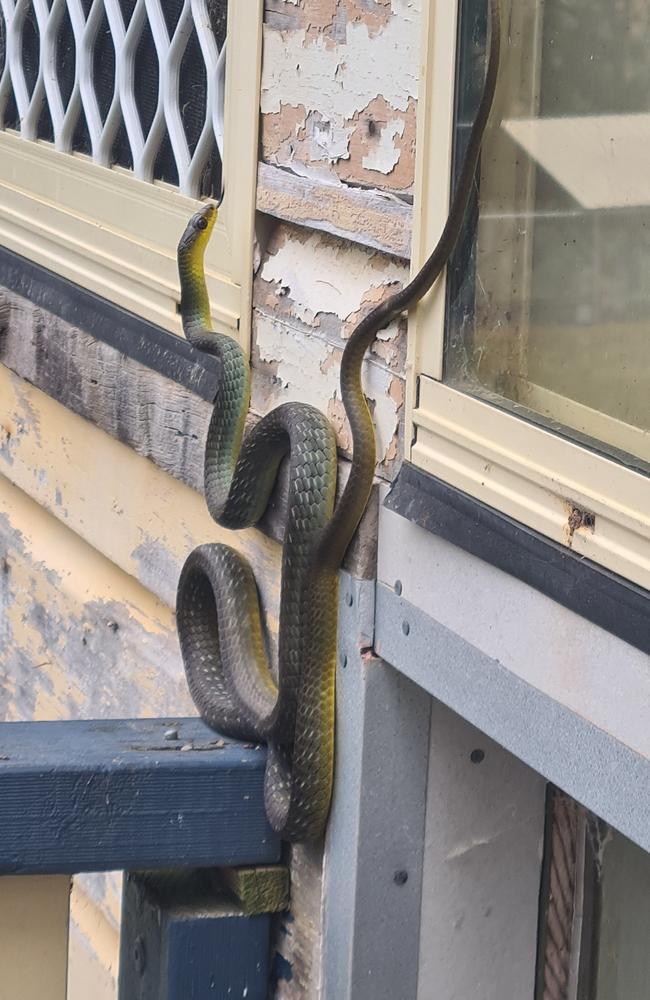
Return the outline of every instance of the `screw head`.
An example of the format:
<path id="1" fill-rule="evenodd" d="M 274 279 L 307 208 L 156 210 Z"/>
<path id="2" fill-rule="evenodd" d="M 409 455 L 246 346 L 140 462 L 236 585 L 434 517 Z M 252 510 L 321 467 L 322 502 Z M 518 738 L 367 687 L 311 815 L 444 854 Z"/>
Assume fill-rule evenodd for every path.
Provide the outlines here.
<path id="1" fill-rule="evenodd" d="M 405 870 L 397 870 L 393 876 L 393 882 L 397 885 L 401 886 L 405 884 L 408 880 L 408 872 Z"/>
<path id="2" fill-rule="evenodd" d="M 394 591 L 397 596 L 401 596 L 402 595 L 403 587 L 402 583 L 400 580 L 396 580 L 394 586 Z"/>
<path id="3" fill-rule="evenodd" d="M 179 731 L 175 726 L 165 731 L 164 736 L 165 741 L 175 741 L 179 739 Z"/>
<path id="4" fill-rule="evenodd" d="M 353 597 L 352 593 L 348 592 L 346 595 L 346 603 L 349 608 L 353 605 Z"/>
<path id="5" fill-rule="evenodd" d="M 410 625 L 407 621 L 403 621 L 402 624 L 402 631 L 405 636 L 408 636 L 410 632 Z"/>
<path id="6" fill-rule="evenodd" d="M 138 936 L 133 943 L 133 961 L 136 972 L 141 975 L 144 971 L 146 967 L 146 949 L 144 940 L 142 936 Z"/>

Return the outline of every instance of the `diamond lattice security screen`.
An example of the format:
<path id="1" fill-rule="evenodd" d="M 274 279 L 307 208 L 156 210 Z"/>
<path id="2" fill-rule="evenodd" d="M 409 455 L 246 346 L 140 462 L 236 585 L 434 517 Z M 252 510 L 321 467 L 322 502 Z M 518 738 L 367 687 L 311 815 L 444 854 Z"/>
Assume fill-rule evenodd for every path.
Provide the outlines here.
<path id="1" fill-rule="evenodd" d="M 24 139 L 49 139 L 58 151 L 88 153 L 97 165 L 129 167 L 139 179 L 168 181 L 190 197 L 220 194 L 222 157 L 227 0 L 0 0 L 0 128 L 18 130 Z"/>

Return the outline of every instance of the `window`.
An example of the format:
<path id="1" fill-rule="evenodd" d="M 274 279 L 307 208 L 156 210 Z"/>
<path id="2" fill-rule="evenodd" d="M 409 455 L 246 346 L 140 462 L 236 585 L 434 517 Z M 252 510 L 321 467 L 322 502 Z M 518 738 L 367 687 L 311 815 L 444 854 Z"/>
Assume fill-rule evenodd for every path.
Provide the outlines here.
<path id="1" fill-rule="evenodd" d="M 650 1000 L 650 957 L 647 946 L 647 933 L 650 920 L 650 856 L 638 846 L 557 789 L 549 789 L 547 818 L 540 898 L 540 929 L 535 1000 Z"/>
<path id="2" fill-rule="evenodd" d="M 650 12 L 642 0 L 578 0 L 570 5 L 560 0 L 503 0 L 504 39 L 500 79 L 491 125 L 484 143 L 476 191 L 462 239 L 443 281 L 415 315 L 410 348 L 414 381 L 411 387 L 412 460 L 437 476 L 647 588 L 650 584 L 650 182 L 645 168 L 650 144 L 650 72 L 643 44 L 650 29 Z M 485 0 L 460 0 L 460 10 L 429 4 L 426 88 L 420 111 L 417 230 L 414 235 L 415 265 L 434 243 L 446 215 L 452 168 L 459 162 L 483 83 L 487 10 Z M 458 38 L 456 63 L 450 55 Z"/>
<path id="3" fill-rule="evenodd" d="M 175 252 L 179 235 L 201 196 L 219 196 L 223 176 L 227 193 L 205 262 L 216 326 L 248 343 L 258 120 L 262 0 L 244 4 L 223 0 L 2 0 L 0 19 L 0 242 L 7 248 L 168 329 L 180 332 Z"/>

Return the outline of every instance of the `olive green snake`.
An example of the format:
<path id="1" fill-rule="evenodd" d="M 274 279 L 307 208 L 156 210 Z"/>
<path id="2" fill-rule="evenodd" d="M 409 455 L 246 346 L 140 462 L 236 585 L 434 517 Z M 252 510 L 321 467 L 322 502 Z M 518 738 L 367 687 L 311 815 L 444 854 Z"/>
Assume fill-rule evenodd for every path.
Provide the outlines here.
<path id="1" fill-rule="evenodd" d="M 289 495 L 282 556 L 277 681 L 270 668 L 255 580 L 250 566 L 236 550 L 222 544 L 202 544 L 188 556 L 178 584 L 177 621 L 180 644 L 190 691 L 202 718 L 223 735 L 268 745 L 264 790 L 266 812 L 272 828 L 287 841 L 315 840 L 323 834 L 329 811 L 333 777 L 339 567 L 369 499 L 376 463 L 373 421 L 361 385 L 362 360 L 377 333 L 421 298 L 439 277 L 459 237 L 474 179 L 480 148 L 493 100 L 498 70 L 500 30 L 498 0 L 490 0 L 490 49 L 483 93 L 466 149 L 445 227 L 436 248 L 411 282 L 373 309 L 357 326 L 346 343 L 340 370 L 341 395 L 351 430 L 353 449 L 349 478 L 336 504 L 337 442 L 328 420 L 314 406 L 298 403 L 281 404 L 243 435 L 250 396 L 250 366 L 238 343 L 212 330 L 203 258 L 218 210 L 207 203 L 191 219 L 178 245 L 182 324 L 189 343 L 218 359 L 218 384 L 205 447 L 204 488 L 209 513 L 219 525 L 235 530 L 257 525 L 267 507 L 282 460 L 289 459 Z"/>

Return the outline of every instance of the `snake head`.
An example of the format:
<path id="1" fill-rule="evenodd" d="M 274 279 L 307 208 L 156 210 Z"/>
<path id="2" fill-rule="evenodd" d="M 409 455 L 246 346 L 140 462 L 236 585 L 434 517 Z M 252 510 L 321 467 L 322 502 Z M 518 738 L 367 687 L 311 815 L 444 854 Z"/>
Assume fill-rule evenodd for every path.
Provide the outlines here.
<path id="1" fill-rule="evenodd" d="M 217 207 L 211 203 L 206 203 L 191 217 L 179 241 L 178 250 L 179 256 L 188 254 L 203 253 L 211 235 L 217 216 Z"/>

